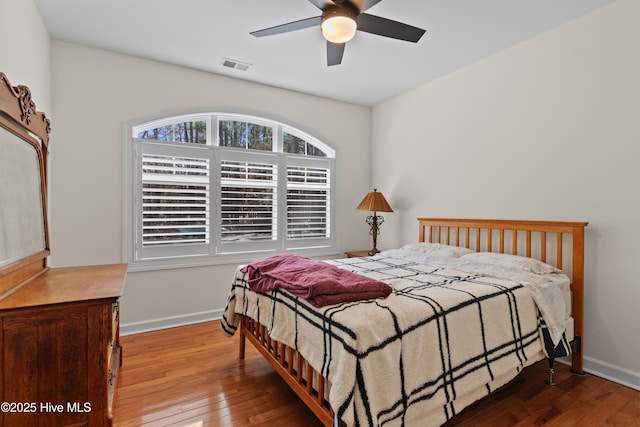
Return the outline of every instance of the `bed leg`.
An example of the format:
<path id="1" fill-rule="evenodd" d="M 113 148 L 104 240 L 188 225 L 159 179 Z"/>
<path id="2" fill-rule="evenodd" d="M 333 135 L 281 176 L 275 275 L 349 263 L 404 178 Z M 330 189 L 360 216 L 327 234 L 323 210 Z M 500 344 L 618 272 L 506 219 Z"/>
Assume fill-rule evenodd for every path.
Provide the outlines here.
<path id="1" fill-rule="evenodd" d="M 244 328 L 245 328 L 244 323 L 245 319 L 241 319 L 240 324 L 239 331 L 239 359 L 243 360 L 245 358 L 246 338 Z"/>
<path id="2" fill-rule="evenodd" d="M 245 357 L 245 351 L 246 339 L 244 335 L 240 335 L 239 350 L 239 359 L 243 360 Z"/>
<path id="3" fill-rule="evenodd" d="M 571 370 L 574 374 L 581 375 L 585 375 L 583 367 L 582 342 L 581 336 L 576 336 L 574 340 L 570 343 L 572 350 Z"/>
<path id="4" fill-rule="evenodd" d="M 554 358 L 550 358 L 548 359 L 549 369 L 549 376 L 547 380 L 544 381 L 549 385 L 554 386 L 556 385 L 556 384 L 553 379 L 554 373 Z"/>

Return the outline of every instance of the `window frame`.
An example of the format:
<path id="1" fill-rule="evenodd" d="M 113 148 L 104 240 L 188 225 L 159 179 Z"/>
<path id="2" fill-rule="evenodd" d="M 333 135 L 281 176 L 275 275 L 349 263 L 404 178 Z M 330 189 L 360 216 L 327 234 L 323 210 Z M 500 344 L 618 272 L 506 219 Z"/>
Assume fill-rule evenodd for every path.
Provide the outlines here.
<path id="1" fill-rule="evenodd" d="M 129 264 L 129 271 L 144 271 L 248 262 L 257 258 L 292 252 L 308 256 L 332 255 L 338 253 L 336 233 L 336 151 L 324 142 L 306 132 L 291 125 L 262 117 L 224 112 L 199 112 L 135 120 L 123 123 L 122 150 L 123 154 L 122 213 L 122 261 Z M 141 228 L 136 224 L 142 213 L 142 175 L 140 161 L 142 157 L 141 146 L 145 143 L 174 147 L 179 152 L 186 148 L 203 150 L 209 153 L 210 165 L 209 195 L 210 199 L 210 227 L 209 242 L 206 246 L 207 253 L 191 253 L 187 250 L 180 254 L 178 249 L 175 255 L 160 254 L 155 257 L 141 258 L 138 254 L 142 252 L 151 253 L 155 251 L 141 250 Z M 219 230 L 221 226 L 220 191 L 222 187 L 221 161 L 232 158 L 250 161 L 267 158 L 277 166 L 276 200 L 277 206 L 277 240 L 264 242 L 238 243 L 222 242 Z M 296 167 L 314 167 L 326 169 L 328 174 L 327 223 L 328 238 L 288 239 L 287 232 L 287 166 Z M 273 127 L 272 151 L 253 150 L 246 148 L 222 147 L 218 145 L 219 120 L 246 121 L 263 126 Z M 206 120 L 207 144 L 196 144 L 140 139 L 133 137 L 134 129 L 164 126 L 183 121 Z M 303 140 L 324 152 L 327 156 L 303 155 L 283 152 L 283 136 L 285 132 Z M 173 252 L 169 249 L 156 252 Z"/>

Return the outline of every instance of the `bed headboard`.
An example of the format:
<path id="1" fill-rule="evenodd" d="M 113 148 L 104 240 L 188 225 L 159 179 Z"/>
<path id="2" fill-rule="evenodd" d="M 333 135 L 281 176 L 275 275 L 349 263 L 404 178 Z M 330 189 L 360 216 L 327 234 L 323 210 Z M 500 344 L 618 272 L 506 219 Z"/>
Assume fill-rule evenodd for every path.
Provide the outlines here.
<path id="1" fill-rule="evenodd" d="M 30 279 L 40 274 L 47 269 L 47 258 L 49 254 L 49 240 L 47 216 L 47 176 L 46 169 L 50 127 L 50 123 L 43 113 L 37 111 L 28 87 L 11 85 L 5 74 L 0 72 L 0 301 L 12 294 Z"/>
<path id="2" fill-rule="evenodd" d="M 520 220 L 437 218 L 419 218 L 419 242 L 432 242 L 465 247 L 478 251 L 504 253 L 534 258 L 564 270 L 571 279 L 572 303 L 572 313 L 576 342 L 572 359 L 572 371 L 583 374 L 583 357 L 582 353 L 584 326 L 584 230 L 588 223 L 582 222 Z"/>

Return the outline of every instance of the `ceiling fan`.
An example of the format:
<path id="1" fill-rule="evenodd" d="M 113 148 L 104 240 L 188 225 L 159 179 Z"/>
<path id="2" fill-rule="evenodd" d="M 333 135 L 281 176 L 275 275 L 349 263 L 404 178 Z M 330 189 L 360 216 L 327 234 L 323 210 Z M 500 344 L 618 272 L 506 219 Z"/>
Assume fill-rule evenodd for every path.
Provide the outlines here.
<path id="1" fill-rule="evenodd" d="M 341 64 L 346 42 L 353 38 L 357 30 L 386 37 L 417 43 L 425 32 L 425 30 L 407 24 L 368 14 L 364 12 L 383 0 L 308 0 L 323 12 L 320 16 L 308 18 L 252 32 L 250 34 L 256 37 L 261 37 L 285 33 L 315 26 L 320 26 L 327 43 L 327 66 Z"/>

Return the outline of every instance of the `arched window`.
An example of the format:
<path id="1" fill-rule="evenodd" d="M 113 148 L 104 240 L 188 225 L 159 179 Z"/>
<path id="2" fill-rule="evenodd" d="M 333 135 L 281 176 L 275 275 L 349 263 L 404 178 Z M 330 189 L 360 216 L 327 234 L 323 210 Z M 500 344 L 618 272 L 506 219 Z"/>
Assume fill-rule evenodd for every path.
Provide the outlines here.
<path id="1" fill-rule="evenodd" d="M 335 153 L 329 146 L 302 131 L 278 122 L 251 116 L 211 113 L 178 116 L 126 126 L 125 150 L 125 189 L 123 239 L 123 253 L 132 270 L 164 268 L 244 261 L 254 258 L 257 252 L 263 255 L 292 251 L 314 255 L 335 253 L 333 185 Z"/>

